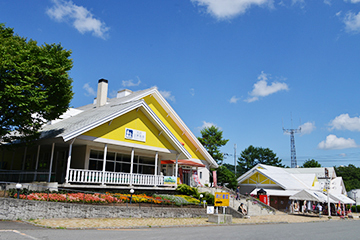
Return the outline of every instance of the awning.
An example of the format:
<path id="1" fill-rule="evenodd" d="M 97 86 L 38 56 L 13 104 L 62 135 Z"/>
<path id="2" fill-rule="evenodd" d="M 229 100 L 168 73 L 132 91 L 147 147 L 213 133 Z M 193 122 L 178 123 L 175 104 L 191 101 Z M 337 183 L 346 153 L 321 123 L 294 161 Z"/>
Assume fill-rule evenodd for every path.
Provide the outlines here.
<path id="1" fill-rule="evenodd" d="M 330 194 L 331 198 L 332 198 L 338 202 L 345 204 L 355 204 L 355 201 L 354 201 L 346 196 L 342 194 Z"/>
<path id="2" fill-rule="evenodd" d="M 320 191 L 316 191 L 305 189 L 304 189 L 293 195 L 288 199 L 293 200 L 303 200 L 319 202 L 327 202 L 327 196 L 321 192 Z M 329 201 L 330 199 L 330 203 L 335 203 L 335 199 L 334 201 L 330 196 Z"/>
<path id="3" fill-rule="evenodd" d="M 267 195 L 272 196 L 291 196 L 297 193 L 299 191 L 297 190 L 284 190 L 268 189 L 262 189 L 266 191 Z M 257 192 L 260 191 L 260 188 L 256 188 L 249 194 L 253 195 L 257 195 Z"/>
<path id="4" fill-rule="evenodd" d="M 178 160 L 178 164 L 181 165 L 188 166 L 201 167 L 205 167 L 205 165 L 191 160 Z M 176 160 L 163 160 L 162 159 L 161 164 L 176 164 Z"/>

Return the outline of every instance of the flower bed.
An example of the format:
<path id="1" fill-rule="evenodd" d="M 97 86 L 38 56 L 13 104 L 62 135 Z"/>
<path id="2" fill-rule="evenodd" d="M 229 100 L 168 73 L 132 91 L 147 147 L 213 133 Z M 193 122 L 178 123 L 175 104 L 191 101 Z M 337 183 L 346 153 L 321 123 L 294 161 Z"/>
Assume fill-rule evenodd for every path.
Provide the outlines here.
<path id="1" fill-rule="evenodd" d="M 167 200 L 171 202 L 173 202 L 178 205 L 181 205 L 186 204 L 184 205 L 193 204 L 199 204 L 200 201 L 199 200 L 186 195 L 173 195 L 163 194 L 161 195 L 154 195 L 158 198 L 159 197 L 163 199 L 163 200 Z"/>
<path id="2" fill-rule="evenodd" d="M 100 203 L 104 204 L 113 203 L 120 203 L 125 202 L 124 199 L 120 199 L 112 196 L 111 195 L 95 193 L 95 194 L 73 193 L 62 194 L 58 193 L 31 193 L 27 195 L 23 194 L 20 194 L 19 197 L 21 199 L 34 200 L 41 201 L 64 202 L 81 203 L 79 202 L 90 203 Z M 14 194 L 14 198 L 17 198 L 17 194 L 18 193 Z"/>
<path id="3" fill-rule="evenodd" d="M 97 193 L 91 194 L 85 193 L 30 193 L 28 194 L 20 194 L 18 198 L 23 199 L 41 201 L 64 202 L 77 203 L 100 204 L 129 203 L 127 202 L 139 203 L 164 204 L 169 205 L 175 203 L 170 199 L 157 196 L 152 197 L 145 194 L 133 194 L 132 196 L 129 194 L 109 193 L 103 194 Z M 17 192 L 12 196 L 17 199 Z"/>

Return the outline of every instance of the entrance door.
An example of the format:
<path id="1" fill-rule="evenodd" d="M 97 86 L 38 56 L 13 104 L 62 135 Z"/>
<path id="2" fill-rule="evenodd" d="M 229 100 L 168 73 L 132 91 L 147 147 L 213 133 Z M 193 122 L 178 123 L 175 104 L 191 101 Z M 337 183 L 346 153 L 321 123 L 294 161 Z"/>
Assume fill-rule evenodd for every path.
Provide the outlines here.
<path id="1" fill-rule="evenodd" d="M 190 180 L 191 174 L 186 172 L 184 173 L 183 174 L 183 183 L 190 186 Z"/>

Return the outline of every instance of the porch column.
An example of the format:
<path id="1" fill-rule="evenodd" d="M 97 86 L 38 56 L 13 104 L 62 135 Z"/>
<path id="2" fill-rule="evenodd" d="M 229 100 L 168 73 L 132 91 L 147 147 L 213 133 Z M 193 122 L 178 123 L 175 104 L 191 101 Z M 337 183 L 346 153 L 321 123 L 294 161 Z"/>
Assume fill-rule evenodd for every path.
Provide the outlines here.
<path id="1" fill-rule="evenodd" d="M 158 186 L 157 185 L 157 174 L 158 160 L 158 152 L 156 152 L 155 157 L 155 167 L 154 174 L 155 178 L 154 176 L 155 181 L 154 182 L 154 187 Z"/>
<path id="2" fill-rule="evenodd" d="M 198 167 L 196 167 L 197 177 L 197 182 L 198 180 L 197 185 L 199 185 L 201 186 L 200 178 L 199 174 Z"/>
<path id="3" fill-rule="evenodd" d="M 34 181 L 36 181 L 37 176 L 38 164 L 39 160 L 40 150 L 41 145 L 38 145 L 37 155 L 36 159 L 35 172 L 34 177 Z"/>
<path id="4" fill-rule="evenodd" d="M 75 140 L 75 137 L 71 142 L 69 147 L 69 151 L 67 163 L 66 174 L 65 180 L 66 184 L 69 182 L 69 175 L 71 162 L 72 148 L 73 144 Z"/>
<path id="5" fill-rule="evenodd" d="M 175 188 L 177 188 L 177 184 L 178 172 L 178 159 L 180 154 L 177 154 L 176 157 L 175 172 L 176 181 L 175 182 Z"/>
<path id="6" fill-rule="evenodd" d="M 107 144 L 105 144 L 104 149 L 103 163 L 102 176 L 102 185 L 106 184 L 105 183 L 105 174 L 106 164 L 107 148 Z"/>
<path id="7" fill-rule="evenodd" d="M 50 162 L 49 173 L 48 182 L 52 181 L 51 180 L 51 174 L 53 161 L 54 151 L 55 143 L 52 143 L 51 157 Z"/>
<path id="8" fill-rule="evenodd" d="M 133 168 L 134 154 L 134 148 L 132 148 L 131 157 L 130 173 L 130 186 L 132 186 L 133 182 Z"/>

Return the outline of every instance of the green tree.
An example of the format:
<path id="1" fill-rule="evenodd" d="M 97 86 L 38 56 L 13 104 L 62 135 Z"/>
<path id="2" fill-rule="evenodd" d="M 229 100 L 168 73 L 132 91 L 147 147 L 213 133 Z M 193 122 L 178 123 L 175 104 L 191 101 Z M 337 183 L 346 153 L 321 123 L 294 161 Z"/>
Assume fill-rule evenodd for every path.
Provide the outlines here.
<path id="1" fill-rule="evenodd" d="M 335 166 L 334 168 L 337 176 L 342 177 L 343 180 L 345 185 L 346 190 L 349 191 L 353 189 L 360 189 L 360 168 L 353 166 L 355 165 L 350 164 L 347 166 L 341 166 L 337 167 Z"/>
<path id="2" fill-rule="evenodd" d="M 303 164 L 302 167 L 303 168 L 316 168 L 321 167 L 321 164 L 317 161 L 313 159 L 309 160 L 311 159 L 306 160 Z"/>
<path id="3" fill-rule="evenodd" d="M 221 165 L 225 167 L 233 173 L 235 174 L 235 166 L 231 164 L 227 163 L 225 163 Z"/>
<path id="4" fill-rule="evenodd" d="M 217 169 L 217 176 L 218 185 L 222 185 L 235 190 L 238 184 L 234 173 L 229 170 L 229 169 L 222 165 Z"/>
<path id="5" fill-rule="evenodd" d="M 256 147 L 255 147 L 251 145 L 249 147 L 242 151 L 241 155 L 238 159 L 238 167 L 240 175 L 244 174 L 255 166 L 260 163 L 263 164 L 280 167 L 285 167 L 281 163 L 282 160 L 278 158 L 274 152 L 268 148 Z"/>
<path id="6" fill-rule="evenodd" d="M 205 148 L 217 163 L 219 164 L 223 162 L 223 154 L 221 153 L 219 148 L 225 145 L 230 140 L 226 139 L 223 139 L 223 135 L 222 137 L 223 132 L 219 130 L 219 128 L 212 125 L 211 127 L 205 127 L 201 132 L 202 137 L 197 137 L 200 142 Z"/>
<path id="7" fill-rule="evenodd" d="M 1 143 L 16 140 L 28 141 L 38 137 L 38 132 L 42 125 L 46 122 L 57 118 L 68 109 L 71 100 L 73 96 L 72 87 L 72 81 L 69 76 L 69 72 L 72 67 L 71 51 L 66 50 L 59 44 L 46 44 L 38 46 L 36 41 L 32 40 L 28 40 L 15 34 L 12 28 L 5 27 L 4 23 L 0 25 L 0 133 Z"/>

